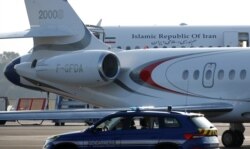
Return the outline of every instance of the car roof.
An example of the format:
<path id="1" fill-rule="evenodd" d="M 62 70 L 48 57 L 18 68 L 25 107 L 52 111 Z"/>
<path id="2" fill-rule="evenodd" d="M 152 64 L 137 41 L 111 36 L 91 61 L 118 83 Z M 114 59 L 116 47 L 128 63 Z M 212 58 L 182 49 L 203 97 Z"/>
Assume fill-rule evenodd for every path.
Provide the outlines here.
<path id="1" fill-rule="evenodd" d="M 132 115 L 130 116 L 136 115 L 134 116 L 139 115 L 150 115 L 165 116 L 169 115 L 170 116 L 185 116 L 183 117 L 187 116 L 189 117 L 200 116 L 204 116 L 203 114 L 195 113 L 184 112 L 176 111 L 162 111 L 146 110 L 130 110 L 126 111 L 120 111 L 115 113 L 109 116 L 128 116 Z"/>

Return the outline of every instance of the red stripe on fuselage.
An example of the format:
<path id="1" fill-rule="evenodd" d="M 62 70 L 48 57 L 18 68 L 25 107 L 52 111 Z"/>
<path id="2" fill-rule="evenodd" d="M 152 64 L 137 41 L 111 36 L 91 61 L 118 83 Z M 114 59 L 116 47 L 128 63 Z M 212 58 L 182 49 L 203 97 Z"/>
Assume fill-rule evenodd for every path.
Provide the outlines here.
<path id="1" fill-rule="evenodd" d="M 143 68 L 140 73 L 139 75 L 141 80 L 148 84 L 149 85 L 159 89 L 167 91 L 172 93 L 184 95 L 189 95 L 188 93 L 184 93 L 169 89 L 162 86 L 156 83 L 152 78 L 152 73 L 155 68 L 159 65 L 167 61 L 177 58 L 180 58 L 178 57 L 172 57 L 174 58 L 169 58 L 169 59 L 157 62 Z"/>
<path id="2" fill-rule="evenodd" d="M 154 86 L 158 88 L 165 89 L 165 88 L 161 86 L 154 82 L 151 76 L 153 70 L 159 65 L 164 62 L 166 61 L 159 61 L 161 62 L 157 62 L 148 66 L 143 69 L 142 70 L 139 75 L 140 75 L 141 80 L 142 80 L 148 84 Z"/>

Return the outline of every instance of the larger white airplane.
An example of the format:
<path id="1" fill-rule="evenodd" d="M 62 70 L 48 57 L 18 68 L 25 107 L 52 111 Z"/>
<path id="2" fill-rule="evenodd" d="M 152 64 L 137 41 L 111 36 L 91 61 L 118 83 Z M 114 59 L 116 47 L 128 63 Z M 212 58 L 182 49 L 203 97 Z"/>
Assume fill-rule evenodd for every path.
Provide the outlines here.
<path id="1" fill-rule="evenodd" d="M 3 38 L 25 38 L 32 37 L 34 40 L 34 47 L 31 53 L 13 60 L 6 68 L 5 75 L 11 82 L 22 87 L 54 93 L 72 98 L 81 100 L 96 105 L 108 108 L 123 108 L 139 106 L 146 106 L 165 107 L 172 105 L 177 109 L 182 109 L 189 111 L 203 112 L 212 122 L 221 122 L 230 123 L 230 128 L 223 133 L 222 139 L 225 146 L 241 146 L 244 140 L 244 123 L 250 122 L 250 93 L 249 89 L 250 79 L 250 48 L 189 48 L 134 50 L 114 50 L 96 38 L 86 27 L 79 18 L 66 0 L 25 0 L 27 10 L 31 28 L 23 32 L 4 34 L 0 35 Z M 7 120 L 9 112 L 4 118 L 4 113 L 0 113 L 0 120 Z M 41 112 L 33 112 L 33 119 L 37 118 Z M 46 117 L 51 117 L 54 115 L 50 113 Z M 18 117 L 21 113 L 13 113 Z"/>
<path id="2" fill-rule="evenodd" d="M 130 50 L 131 49 L 136 49 L 159 48 L 179 48 L 202 47 L 249 47 L 250 26 L 191 26 L 187 25 L 173 26 L 133 26 L 129 27 L 123 26 L 101 26 L 91 26 L 87 26 L 89 30 L 91 30 L 97 38 L 110 45 L 114 48 Z"/>

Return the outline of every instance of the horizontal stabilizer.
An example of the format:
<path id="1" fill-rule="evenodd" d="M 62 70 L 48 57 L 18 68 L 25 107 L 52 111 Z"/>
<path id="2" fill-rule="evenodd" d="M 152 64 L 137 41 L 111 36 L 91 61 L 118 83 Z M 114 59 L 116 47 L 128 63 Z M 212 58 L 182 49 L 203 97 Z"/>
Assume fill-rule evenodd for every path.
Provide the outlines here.
<path id="1" fill-rule="evenodd" d="M 36 27 L 38 28 L 34 27 L 32 28 L 24 31 L 18 32 L 8 33 L 4 34 L 0 34 L 0 39 L 18 38 L 22 38 L 43 37 L 43 38 L 48 37 L 67 37 L 75 35 L 69 31 L 64 30 L 62 29 L 56 28 L 52 28 Z"/>

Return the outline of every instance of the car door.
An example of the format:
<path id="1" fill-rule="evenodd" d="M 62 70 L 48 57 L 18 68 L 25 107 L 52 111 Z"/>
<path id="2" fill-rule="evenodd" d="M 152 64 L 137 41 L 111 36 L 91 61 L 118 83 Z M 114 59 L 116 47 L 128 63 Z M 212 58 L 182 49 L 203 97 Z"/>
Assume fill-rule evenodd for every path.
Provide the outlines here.
<path id="1" fill-rule="evenodd" d="M 94 149 L 99 148 L 105 149 L 116 148 L 120 146 L 120 140 L 117 140 L 117 138 L 118 138 L 114 132 L 108 131 L 99 131 L 97 132 L 92 132 L 87 136 L 84 139 L 84 146 L 88 148 Z"/>
<path id="2" fill-rule="evenodd" d="M 84 146 L 87 148 L 96 149 L 94 148 L 110 149 L 120 147 L 119 133 L 116 132 L 119 130 L 116 130 L 115 126 L 118 125 L 118 124 L 120 117 L 116 117 L 104 121 L 97 125 L 96 127 L 90 128 L 87 134 L 83 139 L 84 141 Z"/>
<path id="3" fill-rule="evenodd" d="M 154 148 L 157 143 L 158 145 L 159 135 L 159 127 L 158 118 L 156 117 L 146 116 L 148 117 L 140 116 L 136 116 L 132 118 L 131 117 L 130 124 L 131 124 L 129 128 L 126 130 L 117 132 L 118 139 L 120 139 L 120 148 L 140 149 L 143 149 Z M 142 123 L 143 120 L 143 125 Z"/>

